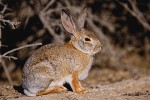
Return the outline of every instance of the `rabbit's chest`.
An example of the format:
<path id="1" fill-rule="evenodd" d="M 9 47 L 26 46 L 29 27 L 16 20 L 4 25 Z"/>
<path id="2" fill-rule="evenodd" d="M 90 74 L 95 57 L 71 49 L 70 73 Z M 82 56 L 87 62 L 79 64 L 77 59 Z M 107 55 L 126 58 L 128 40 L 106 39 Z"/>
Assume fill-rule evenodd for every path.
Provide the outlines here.
<path id="1" fill-rule="evenodd" d="M 86 65 L 88 66 L 83 67 L 82 70 L 78 71 L 80 72 L 79 75 L 79 80 L 81 80 L 85 79 L 88 75 L 90 68 L 91 70 L 92 62 L 94 60 L 92 60 Z"/>
<path id="2" fill-rule="evenodd" d="M 85 79 L 88 75 L 89 70 L 87 70 L 83 71 L 80 75 L 79 73 L 79 80 L 81 80 Z"/>
<path id="3" fill-rule="evenodd" d="M 68 63 L 70 67 L 70 70 L 73 71 L 78 71 L 79 73 L 79 80 L 81 80 L 85 79 L 88 75 L 88 73 L 91 67 L 93 61 L 93 57 L 79 52 L 75 54 L 66 55 L 66 60 Z"/>

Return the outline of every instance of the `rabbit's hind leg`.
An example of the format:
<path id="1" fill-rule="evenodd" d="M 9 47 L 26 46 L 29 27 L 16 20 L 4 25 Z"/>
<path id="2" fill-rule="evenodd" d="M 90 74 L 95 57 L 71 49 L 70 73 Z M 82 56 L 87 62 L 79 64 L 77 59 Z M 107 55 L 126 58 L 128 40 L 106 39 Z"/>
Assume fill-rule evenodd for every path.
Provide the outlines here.
<path id="1" fill-rule="evenodd" d="M 52 87 L 49 89 L 42 91 L 39 92 L 35 95 L 39 96 L 51 93 L 62 92 L 68 91 L 66 90 L 68 89 L 63 86 L 55 86 L 53 87 Z"/>

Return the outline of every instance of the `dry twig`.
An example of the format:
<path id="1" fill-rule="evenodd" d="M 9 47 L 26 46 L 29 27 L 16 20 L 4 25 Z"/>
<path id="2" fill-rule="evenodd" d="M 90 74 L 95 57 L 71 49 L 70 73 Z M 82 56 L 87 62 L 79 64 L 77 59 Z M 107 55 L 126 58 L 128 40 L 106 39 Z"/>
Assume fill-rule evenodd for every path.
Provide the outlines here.
<path id="1" fill-rule="evenodd" d="M 6 58 L 10 60 L 11 59 L 17 60 L 19 58 L 12 56 L 5 56 L 1 55 L 0 57 L 2 58 Z"/>
<path id="2" fill-rule="evenodd" d="M 1 63 L 5 72 L 5 73 L 10 84 L 12 85 L 13 83 L 8 70 L 6 66 L 6 64 L 4 60 L 2 59 L 1 58 Z"/>
<path id="3" fill-rule="evenodd" d="M 12 29 L 16 29 L 17 27 L 21 22 L 14 22 L 9 20 L 1 19 L 0 20 L 1 22 L 5 24 L 8 23 L 11 27 Z"/>
<path id="4" fill-rule="evenodd" d="M 139 22 L 146 30 L 150 31 L 150 26 L 147 21 L 144 17 L 143 15 L 137 7 L 136 4 L 136 0 L 129 0 L 129 2 L 131 5 L 132 9 L 130 8 L 129 7 L 127 4 L 123 3 L 118 1 L 120 5 L 122 5 L 132 16 L 136 18 Z"/>
<path id="5" fill-rule="evenodd" d="M 24 48 L 35 46 L 42 45 L 42 43 L 34 43 L 36 44 L 31 44 L 20 47 L 13 49 L 3 54 L 3 56 L 5 56 L 15 51 L 17 51 Z"/>
<path id="6" fill-rule="evenodd" d="M 61 8 L 57 9 L 59 8 L 53 9 L 51 9 L 47 11 L 45 10 L 48 8 L 54 3 L 54 0 L 50 1 L 44 9 L 40 11 L 39 16 L 40 19 L 44 26 L 44 29 L 45 27 L 54 38 L 55 42 L 57 39 L 57 42 L 62 43 L 64 43 L 64 38 L 65 38 L 64 34 L 58 34 L 60 35 L 56 34 L 55 33 L 50 24 L 48 24 L 53 22 L 48 22 L 46 18 L 47 15 L 48 17 L 51 13 L 51 12 L 59 10 L 61 10 Z"/>
<path id="7" fill-rule="evenodd" d="M 0 56 L 2 66 L 4 70 L 8 80 L 10 83 L 11 85 L 12 83 L 12 79 L 11 78 L 8 70 L 5 62 L 2 58 L 14 59 L 18 59 L 16 57 L 10 56 L 6 56 L 9 54 L 18 50 L 29 47 L 40 45 L 42 45 L 42 43 L 37 43 L 33 44 L 27 45 L 17 48 L 13 49 L 7 52 Z"/>
<path id="8" fill-rule="evenodd" d="M 43 8 L 42 12 L 45 12 L 55 1 L 56 0 L 52 0 Z"/>

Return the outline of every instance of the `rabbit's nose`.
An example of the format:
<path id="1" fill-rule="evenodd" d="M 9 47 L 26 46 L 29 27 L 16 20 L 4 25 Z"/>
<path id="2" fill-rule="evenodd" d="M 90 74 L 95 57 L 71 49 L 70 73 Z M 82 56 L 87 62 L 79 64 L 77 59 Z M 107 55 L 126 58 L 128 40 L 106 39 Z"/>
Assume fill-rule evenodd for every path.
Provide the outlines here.
<path id="1" fill-rule="evenodd" d="M 101 44 L 97 45 L 93 48 L 96 50 L 101 50 L 101 45 L 99 45 Z"/>
<path id="2" fill-rule="evenodd" d="M 104 44 L 100 43 L 100 47 L 103 47 L 103 45 Z"/>
<path id="3" fill-rule="evenodd" d="M 102 47 L 103 47 L 103 45 L 99 40 L 99 46 Z"/>

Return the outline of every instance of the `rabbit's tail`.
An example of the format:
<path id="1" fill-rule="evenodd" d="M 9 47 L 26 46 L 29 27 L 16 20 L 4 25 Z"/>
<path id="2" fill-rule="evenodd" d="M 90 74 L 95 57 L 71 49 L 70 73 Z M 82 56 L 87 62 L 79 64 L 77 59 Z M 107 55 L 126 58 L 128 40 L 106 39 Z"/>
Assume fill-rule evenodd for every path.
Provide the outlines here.
<path id="1" fill-rule="evenodd" d="M 25 89 L 24 90 L 25 95 L 30 96 L 36 96 L 36 93 L 33 93 Z"/>

